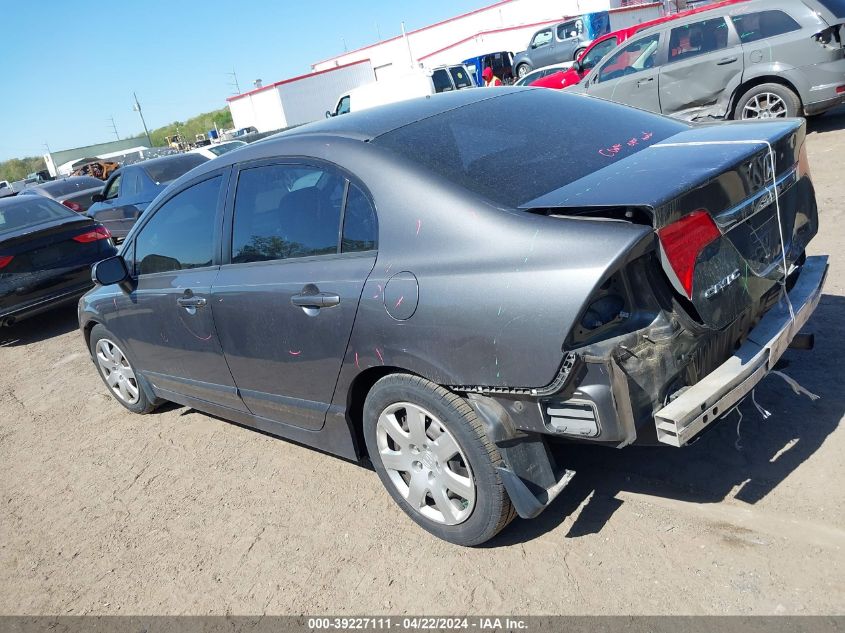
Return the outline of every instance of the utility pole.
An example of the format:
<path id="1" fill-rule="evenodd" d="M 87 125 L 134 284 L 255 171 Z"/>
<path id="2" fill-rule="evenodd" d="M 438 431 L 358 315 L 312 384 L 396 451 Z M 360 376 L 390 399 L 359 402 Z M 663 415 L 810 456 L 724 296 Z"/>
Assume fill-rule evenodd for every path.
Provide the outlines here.
<path id="1" fill-rule="evenodd" d="M 133 96 L 135 101 L 133 108 L 133 110 L 138 112 L 141 119 L 148 142 L 150 147 L 153 146 L 150 135 L 143 116 L 141 106 L 138 100 L 137 96 L 135 92 L 133 92 Z"/>
<path id="2" fill-rule="evenodd" d="M 415 69 L 415 61 L 412 53 L 411 48 L 410 42 L 406 32 L 405 26 L 405 22 L 403 20 L 401 23 L 401 30 L 402 36 L 406 43 L 409 57 L 410 67 Z"/>
<path id="3" fill-rule="evenodd" d="M 231 73 L 225 73 L 228 75 L 233 77 L 233 82 L 229 82 L 229 86 L 234 86 L 236 90 L 236 94 L 241 94 L 241 91 L 237 77 L 234 67 Z"/>
<path id="4" fill-rule="evenodd" d="M 109 120 L 110 120 L 111 124 L 113 130 L 117 140 L 119 141 L 120 139 L 113 116 L 111 116 Z"/>

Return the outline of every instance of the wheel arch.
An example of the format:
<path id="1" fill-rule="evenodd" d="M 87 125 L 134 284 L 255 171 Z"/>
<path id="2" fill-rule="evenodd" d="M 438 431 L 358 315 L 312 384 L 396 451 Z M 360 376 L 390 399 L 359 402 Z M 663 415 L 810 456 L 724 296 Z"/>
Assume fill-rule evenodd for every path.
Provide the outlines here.
<path id="1" fill-rule="evenodd" d="M 734 119 L 735 112 L 739 99 L 750 89 L 763 84 L 770 83 L 780 84 L 793 92 L 799 100 L 800 110 L 803 113 L 804 104 L 799 90 L 792 82 L 779 75 L 760 75 L 747 80 L 740 84 L 735 90 L 731 98 L 728 111 L 731 119 Z"/>

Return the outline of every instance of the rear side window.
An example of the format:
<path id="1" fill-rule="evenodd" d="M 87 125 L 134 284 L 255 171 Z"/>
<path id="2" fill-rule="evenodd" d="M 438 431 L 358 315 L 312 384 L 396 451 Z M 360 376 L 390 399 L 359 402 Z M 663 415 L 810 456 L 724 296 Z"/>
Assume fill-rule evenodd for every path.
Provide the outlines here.
<path id="1" fill-rule="evenodd" d="M 232 242 L 232 263 L 244 263 L 295 258 L 337 253 L 341 210 L 345 178 L 327 168 L 286 164 L 250 168 L 240 172 L 235 202 Z"/>
<path id="2" fill-rule="evenodd" d="M 741 42 L 748 43 L 798 30 L 801 28 L 797 22 L 783 11 L 775 10 L 768 10 L 740 15 L 732 16 L 732 20 L 739 35 Z"/>
<path id="3" fill-rule="evenodd" d="M 341 252 L 354 252 L 374 250 L 377 245 L 377 224 L 375 211 L 368 197 L 356 186 L 350 183 L 344 214 L 344 222 Z"/>
<path id="4" fill-rule="evenodd" d="M 411 123 L 376 138 L 372 143 L 390 150 L 444 178 L 497 204 L 514 208 L 571 183 L 616 161 L 628 157 L 689 127 L 685 123 L 605 101 L 566 94 L 555 90 L 532 90 L 515 92 L 480 101 Z"/>
<path id="5" fill-rule="evenodd" d="M 669 63 L 679 61 L 728 48 L 728 28 L 724 18 L 720 17 L 689 24 L 672 29 L 669 44 Z"/>
<path id="6" fill-rule="evenodd" d="M 469 77 L 462 67 L 451 67 L 449 70 L 455 85 L 457 89 L 461 89 L 473 86 L 473 84 Z"/>
<path id="7" fill-rule="evenodd" d="M 192 186 L 176 195 L 161 206 L 141 230 L 135 239 L 135 271 L 137 275 L 168 272 L 210 266 L 213 262 L 215 221 L 222 178 L 218 176 Z"/>

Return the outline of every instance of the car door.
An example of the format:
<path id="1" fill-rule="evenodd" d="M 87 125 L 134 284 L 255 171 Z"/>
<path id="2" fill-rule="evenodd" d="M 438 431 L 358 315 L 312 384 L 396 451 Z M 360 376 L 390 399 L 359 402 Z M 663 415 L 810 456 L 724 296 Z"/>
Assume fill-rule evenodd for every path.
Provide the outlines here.
<path id="1" fill-rule="evenodd" d="M 547 63 L 555 63 L 573 60 L 575 51 L 581 43 L 581 34 L 583 31 L 583 26 L 581 20 L 572 20 L 561 24 L 556 27 L 556 40 L 554 58 Z"/>
<path id="2" fill-rule="evenodd" d="M 124 257 L 131 260 L 135 288 L 116 305 L 118 317 L 114 332 L 128 342 L 137 359 L 137 365 L 154 386 L 171 393 L 245 411 L 224 358 L 209 304 L 212 285 L 219 272 L 223 190 L 228 171 L 204 177 L 180 189 L 154 210 L 124 249 Z"/>
<path id="3" fill-rule="evenodd" d="M 670 30 L 666 64 L 661 65 L 659 79 L 659 94 L 662 113 L 690 120 L 701 117 L 723 117 L 728 113 L 730 97 L 742 81 L 744 64 L 742 50 L 739 39 L 724 17 L 717 17 L 678 26 Z"/>
<path id="4" fill-rule="evenodd" d="M 591 72 L 584 82 L 584 90 L 590 95 L 655 112 L 660 112 L 660 104 L 658 88 L 659 67 L 662 53 L 660 45 L 662 33 L 655 33 L 631 41 L 618 50 Z"/>
<path id="5" fill-rule="evenodd" d="M 237 186 L 227 219 L 232 225 L 225 232 L 231 235 L 230 259 L 223 265 L 212 293 L 213 314 L 225 355 L 242 399 L 252 413 L 265 419 L 309 429 L 318 429 L 323 426 L 349 340 L 363 286 L 374 265 L 376 256 L 377 225 L 374 208 L 362 185 L 350 182 L 337 168 L 314 161 L 243 165 L 237 177 Z"/>
<path id="6" fill-rule="evenodd" d="M 530 58 L 534 69 L 553 63 L 555 60 L 555 48 L 556 44 L 554 34 L 552 28 L 548 28 L 536 33 L 530 45 Z"/>

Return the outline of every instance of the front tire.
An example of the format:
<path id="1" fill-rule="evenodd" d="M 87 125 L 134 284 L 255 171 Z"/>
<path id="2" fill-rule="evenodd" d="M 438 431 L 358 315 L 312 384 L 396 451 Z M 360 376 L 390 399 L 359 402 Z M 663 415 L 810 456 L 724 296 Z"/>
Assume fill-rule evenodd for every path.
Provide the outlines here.
<path id="1" fill-rule="evenodd" d="M 474 411 L 461 397 L 422 378 L 405 374 L 392 374 L 381 379 L 374 385 L 365 402 L 363 427 L 365 440 L 371 461 L 383 484 L 395 501 L 416 523 L 437 537 L 455 544 L 469 546 L 481 544 L 492 538 L 514 518 L 515 512 L 496 469 L 502 460 L 496 446 L 488 437 Z"/>
<path id="2" fill-rule="evenodd" d="M 579 59 L 586 49 L 586 48 L 583 47 L 576 50 L 573 56 L 573 61 L 575 61 Z"/>
<path id="3" fill-rule="evenodd" d="M 101 324 L 96 324 L 92 330 L 89 343 L 91 355 L 100 376 L 114 398 L 127 409 L 135 413 L 143 414 L 152 413 L 163 401 L 148 397 L 148 389 L 142 376 L 136 372 L 135 368 L 114 335 Z"/>
<path id="4" fill-rule="evenodd" d="M 733 114 L 734 119 L 745 120 L 782 118 L 799 116 L 802 109 L 800 98 L 790 89 L 780 84 L 772 83 L 767 83 L 753 87 L 740 97 Z"/>

